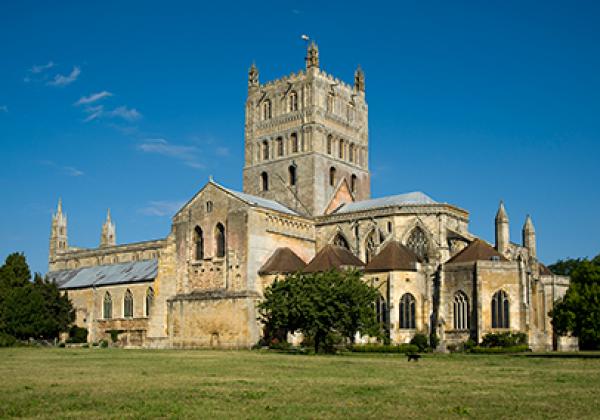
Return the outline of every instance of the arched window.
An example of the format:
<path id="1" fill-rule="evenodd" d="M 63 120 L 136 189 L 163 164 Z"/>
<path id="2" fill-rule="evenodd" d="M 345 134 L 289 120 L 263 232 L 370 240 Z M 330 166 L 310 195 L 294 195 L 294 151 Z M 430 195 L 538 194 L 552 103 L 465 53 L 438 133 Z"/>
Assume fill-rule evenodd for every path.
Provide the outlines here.
<path id="1" fill-rule="evenodd" d="M 291 144 L 291 148 L 293 153 L 297 153 L 298 151 L 298 137 L 297 133 L 292 133 L 290 136 Z"/>
<path id="2" fill-rule="evenodd" d="M 351 143 L 349 146 L 348 157 L 349 162 L 351 162 L 351 164 L 354 160 L 354 152 L 355 154 L 354 144 Z"/>
<path id="3" fill-rule="evenodd" d="M 262 144 L 262 148 L 263 154 L 262 152 L 263 158 L 263 160 L 268 160 L 269 158 L 269 144 L 268 140 L 264 140 Z"/>
<path id="4" fill-rule="evenodd" d="M 383 234 L 375 227 L 368 235 L 365 244 L 365 249 L 366 263 L 370 262 L 375 255 L 379 245 L 385 241 Z"/>
<path id="5" fill-rule="evenodd" d="M 284 146 L 283 139 L 282 137 L 278 137 L 276 140 L 277 152 L 278 157 L 280 157 L 284 155 Z"/>
<path id="6" fill-rule="evenodd" d="M 469 303 L 468 298 L 464 292 L 460 291 L 455 294 L 454 298 L 453 307 L 453 325 L 455 330 L 465 330 L 469 329 L 470 325 L 470 320 Z"/>
<path id="7" fill-rule="evenodd" d="M 357 177 L 354 173 L 351 177 L 351 186 L 350 184 L 351 192 L 354 193 L 356 191 Z"/>
<path id="8" fill-rule="evenodd" d="M 152 304 L 154 299 L 154 291 L 152 287 L 147 288 L 146 297 L 145 316 L 150 316 Z"/>
<path id="9" fill-rule="evenodd" d="M 344 159 L 345 146 L 344 141 L 343 139 L 340 139 L 339 144 L 339 148 L 338 153 L 339 151 L 339 157 L 340 159 Z"/>
<path id="10" fill-rule="evenodd" d="M 112 317 L 112 298 L 109 292 L 106 292 L 104 296 L 103 305 L 103 318 L 106 319 L 111 319 Z"/>
<path id="11" fill-rule="evenodd" d="M 225 251 L 226 241 L 225 230 L 224 226 L 220 223 L 216 224 L 215 233 L 216 256 L 217 257 L 221 258 L 225 256 Z"/>
<path id="12" fill-rule="evenodd" d="M 213 208 L 213 202 L 211 201 L 207 201 L 206 204 L 206 209 L 207 213 L 208 213 L 212 212 Z"/>
<path id="13" fill-rule="evenodd" d="M 415 312 L 416 302 L 414 297 L 411 293 L 406 293 L 401 297 L 400 302 L 399 310 L 400 322 L 400 329 L 416 329 L 416 310 Z"/>
<path id="14" fill-rule="evenodd" d="M 376 301 L 376 319 L 378 324 L 385 326 L 387 325 L 388 318 L 387 313 L 387 306 L 386 302 L 384 298 L 380 293 Z"/>
<path id="15" fill-rule="evenodd" d="M 203 233 L 202 229 L 198 226 L 196 226 L 194 232 L 195 255 L 195 259 L 198 260 L 202 260 L 204 257 L 204 242 Z"/>
<path id="16" fill-rule="evenodd" d="M 335 167 L 331 167 L 329 173 L 329 182 L 330 186 L 335 186 L 336 180 L 336 171 Z"/>
<path id="17" fill-rule="evenodd" d="M 333 137 L 331 134 L 327 136 L 327 152 L 328 154 L 332 154 L 332 147 Z"/>
<path id="18" fill-rule="evenodd" d="M 418 226 L 413 229 L 405 245 L 414 252 L 420 257 L 425 260 L 427 258 L 428 246 L 428 241 L 425 232 Z"/>
<path id="19" fill-rule="evenodd" d="M 125 318 L 132 318 L 133 316 L 133 296 L 130 290 L 128 288 L 125 293 L 124 298 L 123 314 Z"/>
<path id="20" fill-rule="evenodd" d="M 296 185 L 296 180 L 297 182 L 296 175 L 296 167 L 295 165 L 291 165 L 288 169 L 289 177 L 289 185 L 294 186 Z"/>
<path id="21" fill-rule="evenodd" d="M 269 100 L 265 100 L 263 103 L 263 120 L 267 120 L 271 118 L 272 116 L 272 112 L 271 101 Z"/>
<path id="22" fill-rule="evenodd" d="M 492 300 L 491 304 L 492 308 L 492 328 L 510 328 L 509 311 L 509 303 L 508 296 L 505 291 L 500 290 L 494 294 Z"/>
<path id="23" fill-rule="evenodd" d="M 334 239 L 333 242 L 334 245 L 350 250 L 349 244 L 348 243 L 344 236 L 342 234 L 338 233 Z"/>
<path id="24" fill-rule="evenodd" d="M 268 175 L 266 172 L 262 172 L 260 176 L 261 178 L 261 185 L 262 191 L 268 191 L 269 188 Z"/>
<path id="25" fill-rule="evenodd" d="M 297 111 L 298 109 L 298 96 L 296 92 L 295 91 L 291 91 L 289 95 L 290 112 L 291 111 Z"/>

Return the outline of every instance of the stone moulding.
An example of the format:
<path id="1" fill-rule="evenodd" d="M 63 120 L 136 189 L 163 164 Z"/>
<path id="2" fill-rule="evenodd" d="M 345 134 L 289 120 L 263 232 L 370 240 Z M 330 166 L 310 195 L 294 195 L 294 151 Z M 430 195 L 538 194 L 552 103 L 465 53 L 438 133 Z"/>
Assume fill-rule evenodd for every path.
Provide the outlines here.
<path id="1" fill-rule="evenodd" d="M 174 303 L 179 301 L 200 300 L 198 301 L 209 300 L 242 299 L 248 298 L 258 299 L 262 296 L 257 292 L 248 290 L 244 291 L 229 291 L 220 289 L 222 290 L 195 291 L 188 294 L 178 294 L 167 300 L 168 303 Z"/>

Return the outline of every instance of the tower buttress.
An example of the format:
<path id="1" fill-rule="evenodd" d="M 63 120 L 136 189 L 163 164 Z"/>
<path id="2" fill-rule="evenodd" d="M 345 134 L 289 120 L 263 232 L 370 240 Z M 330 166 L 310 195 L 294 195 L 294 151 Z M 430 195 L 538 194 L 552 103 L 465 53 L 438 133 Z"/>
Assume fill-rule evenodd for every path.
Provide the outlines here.
<path id="1" fill-rule="evenodd" d="M 523 228 L 522 227 L 523 246 L 529 250 L 529 254 L 531 257 L 536 258 L 536 235 L 534 226 L 531 219 L 530 215 L 527 215 Z"/>
<path id="2" fill-rule="evenodd" d="M 51 232 L 49 250 L 49 261 L 51 262 L 55 260 L 58 253 L 66 251 L 68 249 L 67 226 L 67 217 L 62 210 L 62 201 L 59 197 L 56 213 L 52 215 Z"/>
<path id="3" fill-rule="evenodd" d="M 510 240 L 509 225 L 509 221 L 504 205 L 503 201 L 500 201 L 499 208 L 495 220 L 495 242 L 496 250 L 500 253 L 504 255 L 507 253 L 509 246 Z"/>
<path id="4" fill-rule="evenodd" d="M 116 245 L 116 233 L 115 224 L 111 221 L 110 209 L 107 209 L 107 215 L 106 220 L 102 227 L 102 231 L 100 245 L 102 247 L 112 246 Z"/>

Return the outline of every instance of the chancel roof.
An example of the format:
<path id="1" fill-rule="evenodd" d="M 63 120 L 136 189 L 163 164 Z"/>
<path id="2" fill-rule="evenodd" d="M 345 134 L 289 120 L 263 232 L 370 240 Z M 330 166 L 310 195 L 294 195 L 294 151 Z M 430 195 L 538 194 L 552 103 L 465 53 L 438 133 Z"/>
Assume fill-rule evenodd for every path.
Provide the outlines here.
<path id="1" fill-rule="evenodd" d="M 416 264 L 420 262 L 419 256 L 398 241 L 390 241 L 377 255 L 373 257 L 371 261 L 365 266 L 365 271 L 369 272 L 390 271 L 416 271 Z"/>
<path id="2" fill-rule="evenodd" d="M 96 287 L 100 286 L 148 281 L 151 281 L 156 278 L 158 270 L 158 259 L 152 259 L 150 260 L 138 261 L 73 269 L 56 271 L 48 273 L 48 279 L 55 282 L 61 289 L 76 289 L 94 286 Z"/>
<path id="3" fill-rule="evenodd" d="M 319 251 L 315 256 L 303 270 L 306 273 L 323 272 L 336 269 L 355 267 L 365 267 L 364 263 L 347 249 L 335 245 L 329 244 Z"/>
<path id="4" fill-rule="evenodd" d="M 344 213 L 348 213 L 373 209 L 378 208 L 393 207 L 407 205 L 419 205 L 436 204 L 438 203 L 425 194 L 417 191 L 403 194 L 383 197 L 355 202 L 345 204 L 335 211 L 336 214 Z"/>
<path id="5" fill-rule="evenodd" d="M 501 261 L 509 261 L 494 248 L 486 242 L 480 239 L 476 239 L 462 250 L 451 258 L 447 263 L 459 263 L 481 261 L 488 261 L 492 260 Z"/>
<path id="6" fill-rule="evenodd" d="M 262 275 L 269 274 L 287 274 L 301 271 L 306 267 L 306 263 L 288 247 L 280 247 L 274 251 L 274 252 L 260 269 L 258 273 Z"/>
<path id="7" fill-rule="evenodd" d="M 233 190 L 220 186 L 221 188 L 235 196 L 248 204 L 273 210 L 293 215 L 297 215 L 299 214 L 292 210 L 280 203 L 276 201 L 267 199 L 260 197 L 237 191 Z"/>

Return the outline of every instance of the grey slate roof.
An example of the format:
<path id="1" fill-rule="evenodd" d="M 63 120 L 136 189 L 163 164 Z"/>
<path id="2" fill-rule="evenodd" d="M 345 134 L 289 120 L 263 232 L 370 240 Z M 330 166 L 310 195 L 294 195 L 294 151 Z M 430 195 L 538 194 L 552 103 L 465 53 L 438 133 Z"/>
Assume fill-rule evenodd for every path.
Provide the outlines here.
<path id="1" fill-rule="evenodd" d="M 130 283 L 146 281 L 150 281 L 156 278 L 158 270 L 158 259 L 147 260 L 123 263 L 57 271 L 48 273 L 48 279 L 57 283 L 60 289 L 75 289 L 88 287 Z"/>
<path id="2" fill-rule="evenodd" d="M 222 188 L 246 203 L 273 210 L 293 215 L 297 215 L 299 214 L 276 201 L 267 199 L 260 197 L 229 189 L 225 187 L 221 186 Z"/>
<path id="3" fill-rule="evenodd" d="M 417 191 L 403 194 L 383 197 L 367 200 L 354 202 L 345 204 L 333 213 L 347 213 L 367 210 L 371 209 L 409 205 L 419 205 L 436 204 L 438 203 L 422 192 Z"/>

